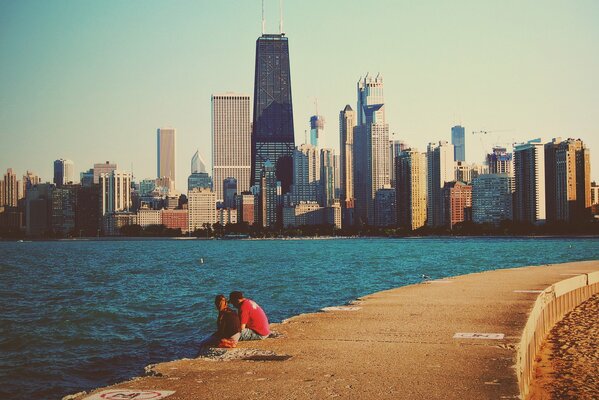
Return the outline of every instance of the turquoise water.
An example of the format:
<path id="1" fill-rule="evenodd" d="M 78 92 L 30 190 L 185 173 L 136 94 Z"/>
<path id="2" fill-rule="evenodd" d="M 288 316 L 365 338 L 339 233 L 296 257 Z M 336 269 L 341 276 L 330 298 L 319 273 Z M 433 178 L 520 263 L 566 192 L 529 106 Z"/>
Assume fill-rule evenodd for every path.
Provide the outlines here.
<path id="1" fill-rule="evenodd" d="M 410 238 L 399 239 L 268 240 L 264 241 L 145 240 L 113 241 L 0 242 L 0 399 L 16 398 L 55 399 L 67 394 L 102 386 L 142 374 L 147 364 L 196 355 L 196 343 L 214 328 L 215 313 L 212 302 L 215 294 L 241 290 L 264 308 L 273 323 L 296 314 L 315 311 L 326 306 L 342 304 L 359 296 L 389 288 L 420 282 L 421 273 L 437 278 L 493 269 L 591 259 L 599 259 L 599 238 Z"/>

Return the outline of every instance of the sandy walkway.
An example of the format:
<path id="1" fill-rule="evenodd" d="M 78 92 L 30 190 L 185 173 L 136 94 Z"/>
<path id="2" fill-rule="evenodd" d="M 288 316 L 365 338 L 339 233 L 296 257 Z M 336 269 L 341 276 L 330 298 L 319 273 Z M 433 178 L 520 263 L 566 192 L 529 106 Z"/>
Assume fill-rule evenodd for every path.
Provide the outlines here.
<path id="1" fill-rule="evenodd" d="M 586 399 L 593 400 L 599 398 L 599 295 L 595 295 L 576 308 L 553 328 L 546 340 L 539 360 L 536 367 L 530 400 L 571 399 Z"/>

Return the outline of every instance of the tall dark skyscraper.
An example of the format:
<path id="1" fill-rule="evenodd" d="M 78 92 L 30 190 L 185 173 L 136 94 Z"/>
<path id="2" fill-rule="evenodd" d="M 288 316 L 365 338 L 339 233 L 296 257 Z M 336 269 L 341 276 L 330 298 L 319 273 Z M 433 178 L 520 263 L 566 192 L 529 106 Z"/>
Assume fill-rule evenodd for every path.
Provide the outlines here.
<path id="1" fill-rule="evenodd" d="M 465 161 L 465 129 L 462 125 L 457 125 L 451 128 L 451 142 L 454 146 L 454 161 Z"/>
<path id="2" fill-rule="evenodd" d="M 288 39 L 283 32 L 279 34 L 263 34 L 256 41 L 256 56 L 254 96 L 252 140 L 252 178 L 254 186 L 259 184 L 264 164 L 268 159 L 275 165 L 276 179 L 281 182 L 283 193 L 287 193 L 293 180 L 293 163 L 292 158 L 295 145 L 292 104 Z"/>

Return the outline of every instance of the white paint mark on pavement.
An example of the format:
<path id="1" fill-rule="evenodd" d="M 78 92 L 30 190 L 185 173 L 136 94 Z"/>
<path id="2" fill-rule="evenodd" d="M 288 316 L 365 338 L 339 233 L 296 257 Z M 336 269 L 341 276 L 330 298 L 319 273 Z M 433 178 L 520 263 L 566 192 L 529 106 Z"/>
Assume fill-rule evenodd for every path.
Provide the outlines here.
<path id="1" fill-rule="evenodd" d="M 349 306 L 331 306 L 333 307 L 328 307 L 322 308 L 322 311 L 328 312 L 329 311 L 356 311 L 361 309 L 361 307 Z"/>
<path id="2" fill-rule="evenodd" d="M 504 338 L 504 334 L 502 333 L 457 333 L 452 337 L 455 339 L 485 339 L 500 340 Z"/>
<path id="3" fill-rule="evenodd" d="M 113 389 L 109 390 L 105 390 L 88 397 L 84 398 L 84 400 L 156 400 L 163 399 L 175 393 L 175 391 L 157 390 L 141 390 L 119 389 Z"/>

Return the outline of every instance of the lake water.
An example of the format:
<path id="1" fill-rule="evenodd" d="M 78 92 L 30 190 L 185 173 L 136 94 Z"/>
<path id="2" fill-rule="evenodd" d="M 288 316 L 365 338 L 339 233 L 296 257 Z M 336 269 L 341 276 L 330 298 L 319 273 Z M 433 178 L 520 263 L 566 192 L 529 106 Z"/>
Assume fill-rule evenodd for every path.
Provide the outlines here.
<path id="1" fill-rule="evenodd" d="M 164 240 L 17 242 L 0 242 L 0 399 L 57 399 L 67 394 L 102 386 L 143 374 L 143 368 L 148 364 L 196 355 L 196 342 L 214 329 L 216 313 L 213 306 L 214 294 L 239 290 L 259 303 L 273 323 L 297 314 L 316 311 L 325 306 L 338 305 L 365 294 L 422 281 L 421 273 L 438 278 L 494 269 L 592 259 L 599 259 L 599 238 L 407 238 L 403 239 L 258 240 L 229 241 L 213 240 Z"/>

